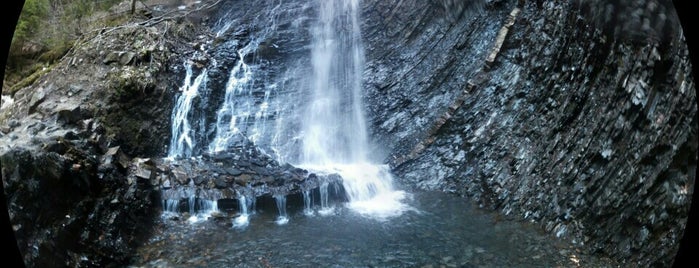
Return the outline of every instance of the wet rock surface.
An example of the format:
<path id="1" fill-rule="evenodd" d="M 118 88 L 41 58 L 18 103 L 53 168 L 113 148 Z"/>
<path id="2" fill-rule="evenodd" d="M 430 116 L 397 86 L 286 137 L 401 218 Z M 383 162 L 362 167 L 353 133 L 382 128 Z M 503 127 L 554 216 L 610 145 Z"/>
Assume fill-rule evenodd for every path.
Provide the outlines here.
<path id="1" fill-rule="evenodd" d="M 142 228 L 151 224 L 159 200 L 157 190 L 144 180 L 136 181 L 128 177 L 125 168 L 98 158 L 99 154 L 96 147 L 85 142 L 73 142 L 60 138 L 55 142 L 44 145 L 44 149 L 15 148 L 3 151 L 0 157 L 4 187 L 8 203 L 8 210 L 18 244 L 27 266 L 55 267 L 60 266 L 101 266 L 124 262 L 139 242 L 149 235 L 150 228 Z"/>
<path id="2" fill-rule="evenodd" d="M 261 197 L 286 196 L 316 189 L 323 183 L 341 185 L 341 177 L 337 174 L 317 174 L 304 169 L 295 167 L 289 164 L 281 164 L 268 155 L 262 152 L 252 143 L 248 140 L 244 140 L 224 151 L 213 153 L 206 153 L 199 157 L 194 158 L 173 160 L 165 159 L 155 160 L 154 165 L 150 167 L 155 173 L 152 177 L 156 180 L 155 184 L 160 185 L 162 199 L 169 200 L 186 200 L 193 196 L 198 199 L 216 201 L 223 199 L 238 199 L 242 197 L 255 199 Z"/>

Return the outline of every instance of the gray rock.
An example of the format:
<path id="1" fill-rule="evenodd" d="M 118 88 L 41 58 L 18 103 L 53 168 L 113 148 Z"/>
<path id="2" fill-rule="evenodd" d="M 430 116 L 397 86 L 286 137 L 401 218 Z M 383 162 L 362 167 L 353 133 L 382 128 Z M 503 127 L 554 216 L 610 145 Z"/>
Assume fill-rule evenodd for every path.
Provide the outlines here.
<path id="1" fill-rule="evenodd" d="M 78 122 L 82 119 L 82 115 L 81 110 L 79 106 L 74 106 L 70 107 L 67 107 L 58 111 L 57 114 L 57 120 L 66 124 L 73 124 Z"/>
<path id="2" fill-rule="evenodd" d="M 128 65 L 132 63 L 133 63 L 136 53 L 132 52 L 128 51 L 130 52 L 125 52 L 120 55 L 119 56 L 119 63 L 122 65 Z"/>
<path id="3" fill-rule="evenodd" d="M 45 100 L 46 96 L 46 91 L 42 86 L 35 91 L 30 100 L 27 104 L 28 104 L 28 113 L 30 114 L 35 113 L 38 106 Z"/>
<path id="4" fill-rule="evenodd" d="M 108 64 L 112 63 L 117 62 L 120 60 L 121 53 L 119 52 L 113 51 L 111 52 L 110 52 L 104 57 L 103 62 L 104 64 Z"/>
<path id="5" fill-rule="evenodd" d="M 218 188 L 228 188 L 228 183 L 224 177 L 216 177 L 218 178 L 214 179 L 215 186 Z"/>
<path id="6" fill-rule="evenodd" d="M 152 167 L 145 165 L 137 165 L 135 172 L 135 176 L 139 178 L 149 180 L 153 178 L 154 177 L 154 173 L 151 168 L 153 168 Z"/>
<path id="7" fill-rule="evenodd" d="M 200 175 L 198 175 L 193 178 L 195 185 L 200 185 L 208 181 L 208 178 L 204 176 Z"/>
<path id="8" fill-rule="evenodd" d="M 171 170 L 171 171 L 174 177 L 175 181 L 179 183 L 181 185 L 187 185 L 187 184 L 189 180 L 188 174 L 180 167 L 176 167 Z"/>
<path id="9" fill-rule="evenodd" d="M 235 183 L 242 186 L 246 186 L 250 181 L 253 178 L 248 174 L 242 174 L 242 175 L 235 177 L 234 182 L 235 180 Z"/>
<path id="10" fill-rule="evenodd" d="M 234 168 L 228 168 L 227 170 L 226 168 L 226 173 L 227 173 L 233 176 L 237 176 L 243 173 L 242 172 L 242 171 L 238 169 Z"/>

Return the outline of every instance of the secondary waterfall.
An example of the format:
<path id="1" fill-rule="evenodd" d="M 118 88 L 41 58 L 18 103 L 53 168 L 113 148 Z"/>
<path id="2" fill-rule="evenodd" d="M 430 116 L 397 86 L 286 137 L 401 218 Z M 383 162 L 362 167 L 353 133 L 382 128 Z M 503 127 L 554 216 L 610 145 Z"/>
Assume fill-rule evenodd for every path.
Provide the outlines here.
<path id="1" fill-rule="evenodd" d="M 244 60 L 246 55 L 250 53 L 254 43 L 253 42 L 238 51 L 237 54 L 239 58 L 237 63 L 230 73 L 229 79 L 226 85 L 224 103 L 217 113 L 216 126 L 216 134 L 214 140 L 209 146 L 209 150 L 213 152 L 224 150 L 241 131 L 251 114 L 252 106 L 249 98 L 239 97 L 243 94 L 250 94 L 250 87 L 249 83 L 252 78 L 252 70 Z"/>
<path id="2" fill-rule="evenodd" d="M 199 87 L 206 87 L 207 70 L 205 69 L 192 81 L 193 72 L 191 62 L 187 62 L 184 66 L 186 70 L 186 76 L 183 84 L 180 89 L 182 92 L 177 98 L 171 119 L 172 123 L 172 134 L 169 148 L 168 157 L 172 158 L 177 157 L 187 157 L 191 156 L 196 144 L 194 129 L 190 126 L 189 118 L 194 99 L 200 95 Z"/>
<path id="3" fill-rule="evenodd" d="M 364 58 L 359 21 L 359 0 L 320 0 L 318 24 L 312 29 L 313 33 L 311 60 L 313 69 L 311 81 L 312 100 L 302 121 L 303 127 L 302 166 L 314 171 L 340 174 L 350 203 L 349 207 L 360 213 L 380 218 L 398 215 L 409 208 L 400 202 L 406 196 L 405 192 L 393 190 L 392 177 L 387 167 L 370 163 L 368 156 L 367 128 L 363 112 L 362 89 L 362 75 L 364 68 Z"/>

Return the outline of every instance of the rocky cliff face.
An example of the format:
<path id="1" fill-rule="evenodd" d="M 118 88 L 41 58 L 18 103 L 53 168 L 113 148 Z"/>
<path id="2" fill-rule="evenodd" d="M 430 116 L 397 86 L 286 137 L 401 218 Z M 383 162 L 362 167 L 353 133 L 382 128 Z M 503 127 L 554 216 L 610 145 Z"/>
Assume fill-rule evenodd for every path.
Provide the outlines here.
<path id="1" fill-rule="evenodd" d="M 440 20 L 438 6 L 416 1 L 403 1 L 398 6 L 377 1 L 366 3 L 367 79 L 369 115 L 374 123 L 374 134 L 399 178 L 408 184 L 423 189 L 437 189 L 467 196 L 483 206 L 516 218 L 534 221 L 556 236 L 568 238 L 588 249 L 634 265 L 666 265 L 672 262 L 685 225 L 695 181 L 697 137 L 696 97 L 687 50 L 678 25 L 662 26 L 673 30 L 662 39 L 645 39 L 626 35 L 614 36 L 612 31 L 596 28 L 588 10 L 566 3 L 551 1 L 529 2 L 519 6 L 513 1 L 497 1 L 456 20 Z"/>
<path id="2" fill-rule="evenodd" d="M 13 95 L 14 102 L 1 110 L 0 156 L 3 182 L 10 217 L 20 250 L 27 266 L 47 267 L 68 266 L 101 266 L 127 263 L 133 248 L 152 231 L 150 222 L 156 217 L 160 202 L 159 193 L 147 177 L 137 176 L 142 158 L 164 155 L 170 130 L 169 119 L 175 93 L 180 71 L 173 67 L 181 64 L 181 53 L 191 49 L 192 38 L 180 34 L 192 23 L 185 20 L 178 22 L 171 21 L 150 25 L 131 24 L 93 34 L 85 38 L 49 72 L 31 86 L 21 89 Z"/>

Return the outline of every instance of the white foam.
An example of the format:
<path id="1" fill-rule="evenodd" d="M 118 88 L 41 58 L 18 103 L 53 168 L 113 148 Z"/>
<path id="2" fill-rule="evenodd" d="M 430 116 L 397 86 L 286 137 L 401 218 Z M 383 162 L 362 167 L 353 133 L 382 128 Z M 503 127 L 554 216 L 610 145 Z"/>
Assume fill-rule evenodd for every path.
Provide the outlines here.
<path id="1" fill-rule="evenodd" d="M 347 207 L 364 216 L 382 220 L 400 215 L 407 211 L 415 209 L 402 202 L 412 196 L 407 193 L 393 188 L 393 178 L 387 165 L 378 165 L 367 163 L 359 163 L 357 164 L 334 164 L 322 166 L 312 165 L 304 165 L 302 167 L 320 174 L 329 174 L 338 173 L 342 178 L 342 183 L 349 201 Z"/>

